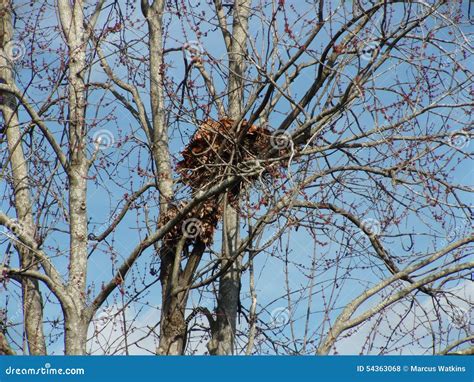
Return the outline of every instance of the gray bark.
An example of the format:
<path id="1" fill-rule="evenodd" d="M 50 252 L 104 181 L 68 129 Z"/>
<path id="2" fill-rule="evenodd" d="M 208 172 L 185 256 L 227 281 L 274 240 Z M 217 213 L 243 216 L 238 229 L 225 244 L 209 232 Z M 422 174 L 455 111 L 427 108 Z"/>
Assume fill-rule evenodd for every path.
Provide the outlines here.
<path id="1" fill-rule="evenodd" d="M 239 241 L 239 216 L 236 210 L 226 202 L 224 211 L 223 242 L 222 261 L 221 266 L 226 267 L 230 263 L 229 269 L 220 278 L 215 330 L 213 331 L 211 340 L 208 344 L 208 349 L 211 355 L 228 355 L 234 353 L 234 347 L 236 328 L 236 322 L 240 299 L 241 269 L 241 255 L 234 259 Z"/>
<path id="2" fill-rule="evenodd" d="M 15 352 L 10 346 L 6 338 L 6 337 L 2 331 L 0 331 L 0 355 L 13 355 L 17 354 Z"/>
<path id="3" fill-rule="evenodd" d="M 222 261 L 221 266 L 225 267 L 232 263 L 227 272 L 220 277 L 219 284 L 219 292 L 215 329 L 212 334 L 211 340 L 208 344 L 209 354 L 222 355 L 234 354 L 234 347 L 237 315 L 238 311 L 241 280 L 241 256 L 235 254 L 239 243 L 239 216 L 236 210 L 224 199 L 224 216 Z M 251 0 L 237 0 L 234 5 L 232 33 L 228 49 L 229 59 L 228 100 L 229 100 L 228 111 L 229 117 L 236 120 L 240 119 L 243 107 L 243 94 L 245 63 L 245 59 L 248 37 L 248 20 L 250 12 Z"/>
<path id="4" fill-rule="evenodd" d="M 158 187 L 160 192 L 160 213 L 164 213 L 167 209 L 168 203 L 172 202 L 173 194 L 173 187 L 171 163 L 168 144 L 168 129 L 165 123 L 165 110 L 163 90 L 162 84 L 163 82 L 162 66 L 163 62 L 162 20 L 165 2 L 160 0 L 156 0 L 149 6 L 146 1 L 142 1 L 142 10 L 147 21 L 149 32 L 150 74 L 150 96 L 152 116 L 152 142 L 153 158 L 155 163 Z"/>
<path id="5" fill-rule="evenodd" d="M 30 186 L 28 181 L 29 175 L 27 164 L 24 154 L 21 141 L 22 136 L 20 130 L 15 96 L 10 93 L 3 93 L 4 101 L 1 110 L 5 123 L 6 134 L 11 166 L 17 219 L 20 226 L 28 236 L 35 238 L 35 226 L 33 218 Z M 26 335 L 29 353 L 33 355 L 41 355 L 46 354 L 46 349 L 43 330 L 43 303 L 38 281 L 28 277 L 21 277 L 24 328 Z M 12 40 L 13 34 L 11 15 L 11 6 L 8 1 L 0 5 L 1 14 L 0 25 L 0 47 L 2 51 L 0 55 L 0 75 L 9 85 L 13 85 L 14 81 L 12 63 L 4 49 L 5 45 Z M 39 267 L 35 261 L 33 253 L 24 245 L 18 244 L 16 246 L 19 255 L 21 268 L 37 271 Z"/>
<path id="6" fill-rule="evenodd" d="M 86 154 L 85 95 L 84 73 L 85 69 L 86 34 L 84 28 L 83 5 L 82 1 L 78 0 L 71 6 L 69 2 L 64 0 L 58 0 L 59 14 L 63 32 L 69 49 L 69 71 L 68 75 L 69 91 L 69 166 L 68 170 L 69 188 L 70 247 L 69 268 L 69 279 L 66 288 L 74 306 L 63 307 L 65 318 L 65 344 L 66 354 L 84 354 L 86 350 L 86 337 L 88 322 L 83 315 L 86 304 L 87 248 L 87 185 L 88 163 Z"/>
<path id="7" fill-rule="evenodd" d="M 160 194 L 160 215 L 165 215 L 169 204 L 173 199 L 173 190 L 172 171 L 168 143 L 168 128 L 165 122 L 165 109 L 162 82 L 163 82 L 162 67 L 163 61 L 162 20 L 165 2 L 158 0 L 154 1 L 149 5 L 147 0 L 143 0 L 141 4 L 143 13 L 147 21 L 149 32 L 150 76 L 150 97 L 152 116 L 151 142 L 153 158 L 155 164 L 158 187 Z M 184 352 L 186 334 L 185 315 L 185 309 L 187 301 L 187 293 L 172 294 L 174 290 L 182 280 L 182 272 L 180 266 L 181 248 L 159 248 L 155 246 L 156 250 L 160 257 L 161 263 L 160 281 L 162 290 L 162 304 L 159 346 L 156 351 L 159 355 L 167 354 L 172 355 L 178 355 Z"/>

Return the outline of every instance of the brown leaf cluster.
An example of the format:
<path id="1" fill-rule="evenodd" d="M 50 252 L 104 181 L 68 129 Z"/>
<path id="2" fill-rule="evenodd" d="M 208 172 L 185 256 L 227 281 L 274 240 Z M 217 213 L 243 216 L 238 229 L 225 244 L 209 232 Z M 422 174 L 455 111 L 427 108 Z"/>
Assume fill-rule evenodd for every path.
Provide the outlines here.
<path id="1" fill-rule="evenodd" d="M 219 203 L 216 202 L 216 199 L 212 198 L 203 202 L 199 208 L 196 208 L 189 212 L 181 221 L 181 223 L 176 224 L 169 233 L 165 236 L 164 241 L 169 245 L 174 246 L 184 235 L 187 239 L 188 244 L 197 239 L 201 240 L 206 245 L 212 244 L 213 241 L 214 231 L 222 215 L 222 209 Z M 178 206 L 171 206 L 162 217 L 162 221 L 166 222 L 174 218 L 179 212 L 179 207 L 183 207 L 184 205 Z"/>
<path id="2" fill-rule="evenodd" d="M 229 166 L 237 167 L 239 163 L 261 157 L 271 149 L 271 131 L 264 126 L 249 125 L 247 121 L 242 121 L 239 129 L 233 129 L 235 121 L 229 118 L 225 118 L 218 121 L 206 120 L 201 124 L 189 143 L 181 153 L 183 158 L 178 164 L 177 171 L 181 177 L 180 182 L 190 187 L 193 193 L 204 189 L 217 182 L 228 174 Z M 190 212 L 184 221 L 191 219 L 199 219 L 199 231 L 196 237 L 189 238 L 193 240 L 198 238 L 206 244 L 212 244 L 215 229 L 222 216 L 222 200 L 218 195 L 207 200 L 198 208 Z M 242 186 L 241 182 L 228 191 L 228 202 L 238 209 L 238 202 Z M 165 240 L 176 242 L 182 237 L 184 228 L 178 224 L 167 236 Z M 175 217 L 178 210 L 172 207 L 164 218 L 166 222 Z"/>
<path id="3" fill-rule="evenodd" d="M 234 123 L 233 119 L 226 118 L 218 121 L 208 120 L 202 123 L 182 153 L 183 159 L 178 164 L 178 172 L 181 176 L 181 181 L 195 190 L 202 189 L 224 175 L 224 171 L 231 165 L 235 166 L 244 161 L 260 156 L 270 148 L 271 131 L 265 127 L 250 125 L 244 119 L 238 132 L 232 129 Z"/>

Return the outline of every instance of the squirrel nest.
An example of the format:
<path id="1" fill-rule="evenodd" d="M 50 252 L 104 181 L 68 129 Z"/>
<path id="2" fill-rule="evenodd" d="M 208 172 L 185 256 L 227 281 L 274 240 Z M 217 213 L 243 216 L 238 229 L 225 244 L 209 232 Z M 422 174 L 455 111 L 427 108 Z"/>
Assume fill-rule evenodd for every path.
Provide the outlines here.
<path id="1" fill-rule="evenodd" d="M 181 153 L 183 158 L 177 165 L 177 171 L 180 176 L 179 182 L 191 188 L 193 194 L 210 186 L 228 175 L 234 174 L 239 165 L 246 161 L 262 158 L 272 149 L 272 132 L 264 126 L 249 125 L 245 119 L 242 123 L 238 132 L 231 128 L 235 121 L 229 118 L 225 118 L 218 121 L 206 120 L 201 124 L 188 144 Z M 215 229 L 222 216 L 222 197 L 215 195 L 205 201 L 187 215 L 182 226 L 178 225 L 166 235 L 164 240 L 170 244 L 177 243 L 184 234 L 189 242 L 200 240 L 207 245 L 212 243 Z M 227 200 L 234 208 L 238 209 L 238 202 L 240 193 L 243 187 L 243 181 L 239 181 L 227 191 Z M 167 222 L 178 213 L 178 206 L 171 206 L 163 218 Z M 278 172 L 274 164 L 265 168 L 264 172 L 274 177 L 278 176 Z M 254 181 L 259 175 L 249 175 L 246 180 Z"/>

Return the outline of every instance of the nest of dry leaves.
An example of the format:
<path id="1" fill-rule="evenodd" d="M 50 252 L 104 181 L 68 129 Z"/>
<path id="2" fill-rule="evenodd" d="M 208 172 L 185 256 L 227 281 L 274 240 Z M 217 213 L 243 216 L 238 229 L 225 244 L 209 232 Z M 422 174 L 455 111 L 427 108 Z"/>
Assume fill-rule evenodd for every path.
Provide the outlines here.
<path id="1" fill-rule="evenodd" d="M 261 158 L 272 149 L 272 132 L 267 128 L 262 126 L 250 125 L 244 120 L 241 124 L 240 129 L 233 129 L 235 121 L 229 118 L 225 118 L 218 121 L 208 120 L 202 123 L 188 144 L 181 153 L 183 158 L 177 165 L 177 171 L 180 176 L 180 183 L 190 187 L 193 193 L 203 190 L 236 171 L 240 163 Z M 183 224 L 175 227 L 164 239 L 170 243 L 175 243 L 184 235 L 189 241 L 200 240 L 207 245 L 212 243 L 215 229 L 222 216 L 222 196 L 217 195 L 208 199 L 188 214 L 184 220 Z M 242 180 L 227 191 L 227 200 L 234 208 L 238 209 L 238 200 L 244 184 Z M 175 217 L 179 210 L 178 206 L 172 206 L 164 216 L 165 222 Z M 276 177 L 278 172 L 274 165 L 265 168 L 265 173 Z M 246 177 L 247 183 L 254 181 L 258 175 L 251 175 Z"/>

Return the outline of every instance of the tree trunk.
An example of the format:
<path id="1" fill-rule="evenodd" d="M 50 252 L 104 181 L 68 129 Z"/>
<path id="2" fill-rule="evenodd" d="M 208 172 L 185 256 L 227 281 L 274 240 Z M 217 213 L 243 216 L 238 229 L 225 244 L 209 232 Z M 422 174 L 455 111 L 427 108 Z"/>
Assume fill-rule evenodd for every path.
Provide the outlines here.
<path id="1" fill-rule="evenodd" d="M 152 130 L 151 134 L 153 159 L 155 164 L 158 187 L 160 194 L 160 215 L 164 216 L 168 208 L 169 203 L 173 201 L 173 190 L 172 171 L 168 143 L 168 131 L 165 121 L 165 109 L 163 91 L 163 63 L 162 20 L 165 2 L 158 0 L 154 0 L 150 6 L 147 1 L 142 1 L 142 12 L 146 18 L 149 32 L 150 72 L 150 97 L 152 116 Z M 186 332 L 185 321 L 185 310 L 187 299 L 187 294 L 171 295 L 173 288 L 180 283 L 181 273 L 180 264 L 175 263 L 180 261 L 181 252 L 175 248 L 168 248 L 160 249 L 155 247 L 161 259 L 160 281 L 162 289 L 162 304 L 159 346 L 156 351 L 159 355 L 167 354 L 174 355 L 183 354 L 185 345 Z M 173 267 L 177 267 L 175 273 L 173 271 Z"/>
<path id="2" fill-rule="evenodd" d="M 69 269 L 69 278 L 66 290 L 74 303 L 74 308 L 68 307 L 65 312 L 65 340 L 66 354 L 85 354 L 87 327 L 84 331 L 81 315 L 86 306 L 87 253 L 87 185 L 88 163 L 86 154 L 85 97 L 85 89 L 84 78 L 86 65 L 85 61 L 86 39 L 84 28 L 84 17 L 82 1 L 77 0 L 71 7 L 69 1 L 61 0 L 58 4 L 61 23 L 69 49 L 69 144 L 69 166 L 68 170 L 69 188 L 70 246 Z M 73 308 L 75 313 L 70 313 Z"/>
<path id="3" fill-rule="evenodd" d="M 239 243 L 239 219 L 238 212 L 224 199 L 224 221 L 223 234 L 222 267 L 226 267 L 228 263 L 232 262 L 227 272 L 220 277 L 219 284 L 219 293 L 215 328 L 208 346 L 210 354 L 223 355 L 234 353 L 234 345 L 241 280 L 241 273 L 240 268 L 241 256 L 235 256 Z M 247 43 L 248 22 L 251 0 L 236 0 L 234 6 L 232 36 L 228 47 L 229 59 L 229 77 L 228 81 L 229 117 L 235 120 L 240 119 L 243 107 L 243 92 L 246 48 Z"/>
<path id="4" fill-rule="evenodd" d="M 177 281 L 180 277 L 181 273 L 180 265 L 175 263 L 181 261 L 174 256 L 179 256 L 180 249 L 172 248 L 165 248 L 160 252 L 161 264 L 160 280 L 162 289 L 162 305 L 160 325 L 160 337 L 159 346 L 157 350 L 157 355 L 180 355 L 184 353 L 185 340 L 186 336 L 185 313 L 186 299 L 182 292 L 176 295 L 171 294 L 177 285 Z M 172 270 L 177 266 L 177 270 Z"/>
<path id="5" fill-rule="evenodd" d="M 239 241 L 239 216 L 236 210 L 227 203 L 225 203 L 224 212 L 224 225 L 223 229 L 224 235 L 223 242 L 222 261 L 221 266 L 225 267 L 231 262 L 230 268 L 220 277 L 219 284 L 219 290 L 215 329 L 211 340 L 208 345 L 209 353 L 215 355 L 226 355 L 234 353 L 234 343 L 235 339 L 237 315 L 240 301 L 241 269 L 241 255 L 234 259 Z"/>
<path id="6" fill-rule="evenodd" d="M 160 194 L 160 214 L 165 213 L 169 203 L 173 201 L 173 186 L 171 162 L 168 144 L 168 129 L 165 123 L 165 110 L 163 90 L 163 49 L 162 20 L 164 9 L 164 1 L 156 0 L 150 6 L 143 4 L 148 2 L 146 0 L 142 4 L 142 11 L 147 21 L 149 32 L 150 72 L 150 97 L 152 116 L 152 123 L 151 142 L 153 158 L 156 168 L 156 172 L 158 187 Z"/>
<path id="7" fill-rule="evenodd" d="M 3 103 L 1 107 L 6 129 L 6 135 L 11 164 L 15 204 L 18 223 L 29 237 L 35 238 L 35 226 L 33 218 L 30 187 L 28 182 L 29 176 L 27 162 L 25 158 L 21 141 L 22 136 L 20 130 L 15 96 L 5 92 L 3 96 Z M 46 355 L 46 348 L 43 330 L 43 303 L 38 281 L 30 278 L 21 277 L 24 326 L 29 353 L 33 355 Z M 8 56 L 8 52 L 4 51 L 5 44 L 12 40 L 13 32 L 11 18 L 11 6 L 8 1 L 0 5 L 0 47 L 2 51 L 0 58 L 0 76 L 8 85 L 13 85 L 14 81 L 12 63 Z M 39 267 L 35 262 L 33 253 L 21 244 L 16 246 L 19 256 L 21 268 L 37 271 Z"/>
<path id="8" fill-rule="evenodd" d="M 72 309 L 68 309 L 64 312 L 65 324 L 65 355 L 82 355 L 86 354 L 87 331 L 89 323 L 89 320 L 84 317 L 81 312 L 77 312 Z"/>

